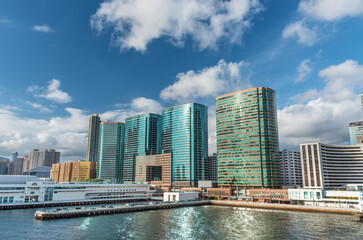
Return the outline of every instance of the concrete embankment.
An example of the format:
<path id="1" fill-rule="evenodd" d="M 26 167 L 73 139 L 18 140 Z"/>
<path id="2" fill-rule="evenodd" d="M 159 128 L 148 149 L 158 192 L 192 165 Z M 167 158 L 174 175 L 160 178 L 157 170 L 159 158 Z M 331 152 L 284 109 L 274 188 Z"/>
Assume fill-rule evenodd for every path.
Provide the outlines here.
<path id="1" fill-rule="evenodd" d="M 345 214 L 355 214 L 359 213 L 359 209 L 347 208 L 335 208 L 329 207 L 315 206 L 295 205 L 283 204 L 261 203 L 246 202 L 238 201 L 229 201 L 211 200 L 211 205 L 230 206 L 234 207 L 257 208 L 267 209 L 284 210 L 295 211 L 318 212 L 332 213 Z"/>
<path id="2" fill-rule="evenodd" d="M 162 203 L 152 203 L 132 204 L 114 205 L 98 207 L 86 207 L 70 209 L 66 208 L 59 209 L 43 210 L 36 211 L 35 218 L 39 220 L 47 220 L 65 218 L 86 217 L 90 216 L 105 215 L 122 213 L 142 211 L 166 209 L 184 207 L 198 206 L 203 205 L 209 205 L 211 201 L 205 200 L 203 201 L 182 202 Z"/>

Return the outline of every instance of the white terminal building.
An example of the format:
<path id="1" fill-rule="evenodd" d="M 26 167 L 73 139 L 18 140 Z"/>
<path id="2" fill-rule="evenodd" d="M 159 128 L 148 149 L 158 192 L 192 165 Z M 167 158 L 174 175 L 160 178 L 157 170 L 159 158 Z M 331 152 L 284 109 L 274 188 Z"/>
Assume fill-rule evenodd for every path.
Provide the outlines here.
<path id="1" fill-rule="evenodd" d="M 86 202 L 110 200 L 123 200 L 127 201 L 136 200 L 147 200 L 150 196 L 149 184 L 114 184 L 92 183 L 58 183 L 50 181 L 44 181 L 35 176 L 8 176 L 0 176 L 0 206 L 6 204 L 15 204 L 63 202 Z"/>
<path id="2" fill-rule="evenodd" d="M 342 189 L 334 189 L 328 190 L 320 188 L 312 189 L 303 188 L 299 189 L 288 189 L 288 196 L 292 203 L 302 203 L 306 205 L 313 206 L 333 207 L 348 208 L 360 208 L 363 204 L 363 200 L 362 196 L 363 192 L 363 185 L 352 184 L 347 186 L 344 190 Z"/>

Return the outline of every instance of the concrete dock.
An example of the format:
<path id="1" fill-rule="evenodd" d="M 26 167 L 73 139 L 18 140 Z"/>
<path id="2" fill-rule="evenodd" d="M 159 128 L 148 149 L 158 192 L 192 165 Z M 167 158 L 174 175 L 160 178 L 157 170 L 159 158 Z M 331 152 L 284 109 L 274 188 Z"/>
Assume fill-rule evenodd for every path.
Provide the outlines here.
<path id="1" fill-rule="evenodd" d="M 46 220 L 66 218 L 84 217 L 101 215 L 105 215 L 131 212 L 153 210 L 157 210 L 174 208 L 195 206 L 206 205 L 210 204 L 210 200 L 205 200 L 201 201 L 197 201 L 175 202 L 151 202 L 137 203 L 133 203 L 118 205 L 106 205 L 94 207 L 90 206 L 85 207 L 85 206 L 73 208 L 63 208 L 44 210 L 39 210 L 35 212 L 35 218 L 39 220 Z"/>

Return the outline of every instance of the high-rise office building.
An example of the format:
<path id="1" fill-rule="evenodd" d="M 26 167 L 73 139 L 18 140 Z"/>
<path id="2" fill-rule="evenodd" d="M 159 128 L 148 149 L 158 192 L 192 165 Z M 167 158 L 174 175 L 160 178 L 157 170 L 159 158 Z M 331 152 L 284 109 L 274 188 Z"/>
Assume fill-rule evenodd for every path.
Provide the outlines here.
<path id="1" fill-rule="evenodd" d="M 281 151 L 280 154 L 281 166 L 282 180 L 282 184 L 286 186 L 301 186 L 301 188 L 303 184 L 302 179 L 302 173 L 301 162 L 300 153 L 296 151 L 291 151 L 285 149 L 285 150 Z"/>
<path id="2" fill-rule="evenodd" d="M 192 103 L 175 106 L 164 109 L 162 114 L 163 144 L 163 153 L 172 153 L 173 160 L 172 175 L 173 186 L 196 186 L 198 181 L 206 179 L 206 174 L 205 167 L 208 154 L 208 111 L 207 107 L 201 104 Z"/>
<path id="3" fill-rule="evenodd" d="M 358 121 L 360 122 L 355 122 L 349 123 L 350 143 L 352 145 L 363 145 L 363 121 Z"/>
<path id="4" fill-rule="evenodd" d="M 153 155 L 157 154 L 161 154 L 162 135 L 161 120 L 161 115 L 151 113 L 147 113 L 127 118 L 125 122 L 125 154 L 123 168 L 123 180 L 127 182 L 135 182 L 135 176 L 136 156 Z"/>
<path id="5" fill-rule="evenodd" d="M 227 94 L 220 96 L 216 98 L 216 116 L 217 138 L 218 172 L 218 184 L 224 186 L 264 187 L 278 187 L 281 183 L 278 132 L 275 90 L 264 87 L 258 87 Z"/>
<path id="6" fill-rule="evenodd" d="M 300 144 L 302 166 L 303 186 L 306 188 L 338 188 L 346 186 L 348 184 L 363 184 L 363 147 L 358 145 L 329 145 L 321 143 L 309 143 L 307 144 Z"/>
<path id="7" fill-rule="evenodd" d="M 97 166 L 97 178 L 101 179 L 120 180 L 122 179 L 122 169 L 124 153 L 124 144 L 125 128 L 124 123 L 116 122 L 111 122 L 105 121 L 100 124 L 99 145 L 99 152 Z"/>
<path id="8" fill-rule="evenodd" d="M 208 156 L 207 159 L 207 164 L 206 168 L 208 173 L 207 179 L 209 180 L 216 181 L 218 180 L 217 167 L 217 155 L 215 152 L 212 156 Z"/>
<path id="9" fill-rule="evenodd" d="M 88 142 L 87 157 L 87 161 L 93 162 L 97 162 L 98 158 L 99 137 L 99 133 L 100 123 L 101 123 L 100 118 L 98 115 L 99 114 L 93 114 L 93 115 L 89 117 L 89 123 Z"/>

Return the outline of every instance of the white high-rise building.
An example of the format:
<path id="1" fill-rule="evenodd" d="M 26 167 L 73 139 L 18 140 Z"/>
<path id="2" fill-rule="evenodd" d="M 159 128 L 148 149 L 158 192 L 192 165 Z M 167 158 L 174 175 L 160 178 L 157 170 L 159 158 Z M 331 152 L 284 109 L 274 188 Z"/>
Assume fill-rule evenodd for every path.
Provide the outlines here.
<path id="1" fill-rule="evenodd" d="M 350 184 L 363 184 L 363 145 L 350 145 L 346 146 L 340 145 L 330 145 L 319 143 L 309 143 L 307 144 L 300 144 L 302 166 L 303 184 L 304 188 L 340 188 Z"/>
<path id="2" fill-rule="evenodd" d="M 302 181 L 302 175 L 301 162 L 300 153 L 296 151 L 291 151 L 285 149 L 285 150 L 281 151 L 280 154 L 281 164 L 282 184 L 286 186 L 302 186 L 303 182 Z"/>

